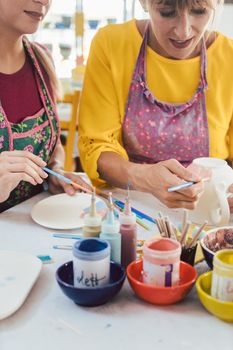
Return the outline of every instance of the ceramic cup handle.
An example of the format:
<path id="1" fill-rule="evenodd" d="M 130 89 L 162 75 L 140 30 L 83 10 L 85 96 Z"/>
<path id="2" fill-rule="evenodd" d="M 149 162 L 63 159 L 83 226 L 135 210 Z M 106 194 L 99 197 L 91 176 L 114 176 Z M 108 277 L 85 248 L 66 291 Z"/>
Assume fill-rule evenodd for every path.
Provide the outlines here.
<path id="1" fill-rule="evenodd" d="M 215 186 L 215 189 L 216 195 L 218 199 L 219 207 L 216 209 L 211 211 L 210 214 L 211 219 L 214 224 L 219 225 L 225 225 L 229 223 L 230 217 L 230 210 L 229 205 L 227 199 L 226 186 L 224 182 L 221 182 Z"/>

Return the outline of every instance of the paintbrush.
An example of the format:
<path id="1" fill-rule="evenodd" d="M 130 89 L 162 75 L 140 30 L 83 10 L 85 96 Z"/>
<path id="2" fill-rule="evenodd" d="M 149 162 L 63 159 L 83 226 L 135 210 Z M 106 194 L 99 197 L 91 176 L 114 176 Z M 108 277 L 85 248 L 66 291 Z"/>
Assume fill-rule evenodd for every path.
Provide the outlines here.
<path id="1" fill-rule="evenodd" d="M 184 182 L 180 184 L 170 187 L 166 190 L 169 192 L 172 192 L 187 188 L 199 182 L 189 181 L 185 181 L 187 182 Z M 204 182 L 209 181 L 209 178 L 204 178 L 199 181 L 200 182 Z"/>
<path id="2" fill-rule="evenodd" d="M 193 248 L 191 247 L 195 246 L 196 243 L 198 239 L 204 228 L 207 224 L 207 222 L 208 224 L 207 219 L 199 228 L 195 235 L 192 239 L 190 243 L 188 244 L 188 248 Z"/>
<path id="3" fill-rule="evenodd" d="M 48 173 L 54 176 L 55 176 L 61 180 L 68 184 L 70 184 L 74 187 L 90 194 L 92 194 L 93 191 L 80 185 L 79 184 L 64 176 L 46 167 L 43 167 L 43 170 Z"/>

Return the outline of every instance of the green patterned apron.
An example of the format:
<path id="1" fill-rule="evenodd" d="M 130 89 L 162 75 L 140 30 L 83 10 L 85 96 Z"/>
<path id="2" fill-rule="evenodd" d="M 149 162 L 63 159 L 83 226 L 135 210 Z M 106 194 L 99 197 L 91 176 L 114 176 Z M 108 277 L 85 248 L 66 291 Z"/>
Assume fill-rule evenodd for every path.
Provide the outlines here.
<path id="1" fill-rule="evenodd" d="M 43 104 L 43 108 L 33 116 L 27 116 L 19 124 L 10 123 L 1 105 L 0 106 L 0 152 L 18 150 L 26 150 L 42 158 L 46 162 L 48 163 L 56 145 L 59 135 L 59 124 L 56 112 L 56 107 L 48 91 L 39 65 L 28 39 L 24 36 L 23 41 L 24 47 L 32 62 L 36 73 L 36 80 L 40 96 Z M 5 210 L 29 198 L 43 190 L 43 186 L 41 185 L 34 186 L 27 182 L 21 181 L 17 187 L 12 191 L 10 196 L 7 201 L 0 203 L 0 212 Z M 28 92 L 28 98 L 30 98 L 30 92 Z"/>

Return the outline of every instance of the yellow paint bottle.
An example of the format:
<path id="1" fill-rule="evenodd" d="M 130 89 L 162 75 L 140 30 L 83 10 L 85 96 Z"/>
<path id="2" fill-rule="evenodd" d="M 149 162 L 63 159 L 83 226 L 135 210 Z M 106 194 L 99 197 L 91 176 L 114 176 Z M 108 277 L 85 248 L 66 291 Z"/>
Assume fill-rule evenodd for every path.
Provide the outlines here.
<path id="1" fill-rule="evenodd" d="M 211 292 L 211 296 L 222 301 L 228 301 L 233 302 L 233 249 L 226 249 L 218 251 L 214 256 L 212 280 Z"/>
<path id="2" fill-rule="evenodd" d="M 96 210 L 96 199 L 95 188 L 92 194 L 91 201 L 90 211 L 89 213 L 85 215 L 84 219 L 83 234 L 84 237 L 99 237 L 101 230 L 102 217 L 99 215 L 98 214 Z"/>

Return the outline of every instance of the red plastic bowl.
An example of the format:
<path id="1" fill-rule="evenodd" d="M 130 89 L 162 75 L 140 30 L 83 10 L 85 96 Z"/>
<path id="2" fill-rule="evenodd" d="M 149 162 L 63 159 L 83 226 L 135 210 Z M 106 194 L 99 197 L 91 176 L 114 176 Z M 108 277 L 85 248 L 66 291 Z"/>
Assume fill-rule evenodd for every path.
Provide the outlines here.
<path id="1" fill-rule="evenodd" d="M 162 287 L 143 283 L 142 278 L 142 260 L 137 260 L 128 265 L 127 270 L 127 276 L 130 284 L 136 295 L 140 298 L 148 302 L 153 304 L 164 305 L 173 304 L 183 299 L 189 292 L 192 288 L 197 278 L 197 272 L 194 267 L 184 262 L 180 261 L 180 280 L 179 285 L 174 286 L 170 287 Z"/>

